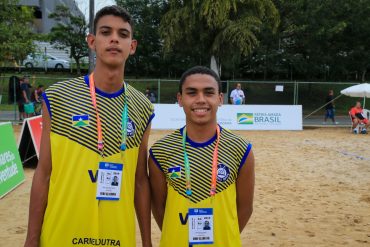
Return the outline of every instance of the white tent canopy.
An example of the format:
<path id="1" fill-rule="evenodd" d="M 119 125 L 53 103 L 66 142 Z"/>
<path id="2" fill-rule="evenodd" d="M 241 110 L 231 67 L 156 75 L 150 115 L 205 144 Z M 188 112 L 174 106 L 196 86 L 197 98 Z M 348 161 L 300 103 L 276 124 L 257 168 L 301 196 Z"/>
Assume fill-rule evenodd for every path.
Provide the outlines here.
<path id="1" fill-rule="evenodd" d="M 368 83 L 362 83 L 364 84 L 360 84 L 349 87 L 345 89 L 341 90 L 341 94 L 343 94 L 352 97 L 362 97 L 364 98 L 364 102 L 363 107 L 365 107 L 365 98 L 370 98 L 370 84 Z"/>

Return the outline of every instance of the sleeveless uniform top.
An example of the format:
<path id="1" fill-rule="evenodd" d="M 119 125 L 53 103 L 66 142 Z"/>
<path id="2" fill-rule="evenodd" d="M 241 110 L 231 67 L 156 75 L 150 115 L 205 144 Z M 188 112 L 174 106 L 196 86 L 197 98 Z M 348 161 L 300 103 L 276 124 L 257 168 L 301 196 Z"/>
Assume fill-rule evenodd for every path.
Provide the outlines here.
<path id="1" fill-rule="evenodd" d="M 128 247 L 135 246 L 136 239 L 135 228 L 134 194 L 135 174 L 137 164 L 139 147 L 145 130 L 154 116 L 153 106 L 144 95 L 129 85 L 124 89 L 112 94 L 104 93 L 96 88 L 97 106 L 101 120 L 104 144 L 103 159 L 97 148 L 97 134 L 96 113 L 92 103 L 89 88 L 89 77 L 85 76 L 67 81 L 57 83 L 49 87 L 43 95 L 51 117 L 51 128 L 50 139 L 51 145 L 52 167 L 47 206 L 44 218 L 41 236 L 41 246 L 59 247 L 76 246 L 123 246 Z M 96 200 L 97 185 L 96 183 L 98 166 L 101 161 L 123 164 L 120 200 L 116 201 Z M 127 148 L 122 159 L 120 150 L 121 138 L 121 119 L 126 93 L 128 103 Z"/>
<path id="2" fill-rule="evenodd" d="M 188 198 L 185 192 L 186 185 L 184 159 L 182 143 L 182 128 L 165 137 L 154 144 L 150 150 L 151 157 L 159 168 L 165 175 L 167 182 L 167 195 L 160 247 L 188 247 L 188 208 L 213 208 L 214 222 L 214 244 L 208 245 L 196 245 L 194 246 L 236 247 L 241 245 L 237 213 L 236 194 L 236 182 L 239 171 L 245 162 L 248 155 L 251 149 L 251 144 L 247 141 L 225 129 L 221 128 L 218 159 L 217 182 L 217 193 L 212 200 L 210 197 L 210 188 L 212 173 L 212 163 L 213 153 L 216 143 L 216 135 L 208 141 L 204 143 L 196 143 L 192 141 L 187 137 L 186 150 L 189 156 L 191 175 L 192 196 Z"/>

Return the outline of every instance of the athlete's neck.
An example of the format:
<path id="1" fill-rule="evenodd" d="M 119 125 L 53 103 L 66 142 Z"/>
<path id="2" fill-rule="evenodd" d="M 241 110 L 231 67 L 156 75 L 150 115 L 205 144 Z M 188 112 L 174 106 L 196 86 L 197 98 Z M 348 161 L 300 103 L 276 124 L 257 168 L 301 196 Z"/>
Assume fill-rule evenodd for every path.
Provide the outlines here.
<path id="1" fill-rule="evenodd" d="M 195 142 L 201 143 L 206 142 L 212 138 L 216 134 L 217 130 L 217 122 L 211 123 L 212 124 L 201 125 L 195 124 L 187 121 L 186 126 L 186 130 L 188 138 Z"/>
<path id="2" fill-rule="evenodd" d="M 123 86 L 124 75 L 124 71 L 123 66 L 121 68 L 113 69 L 104 67 L 96 68 L 95 67 L 94 74 L 94 78 L 95 86 L 102 91 L 108 93 L 113 93 L 119 91 Z"/>

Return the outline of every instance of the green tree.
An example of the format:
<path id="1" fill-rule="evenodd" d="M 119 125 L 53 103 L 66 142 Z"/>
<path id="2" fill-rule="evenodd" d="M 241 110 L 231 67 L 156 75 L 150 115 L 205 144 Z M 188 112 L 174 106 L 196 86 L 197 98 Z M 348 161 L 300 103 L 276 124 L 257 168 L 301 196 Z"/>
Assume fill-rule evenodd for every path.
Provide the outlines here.
<path id="1" fill-rule="evenodd" d="M 248 55 L 258 46 L 259 42 L 257 36 L 263 24 L 268 24 L 273 30 L 278 26 L 279 20 L 279 15 L 277 10 L 271 0 L 244 0 L 240 1 L 232 0 L 225 1 L 203 0 L 182 1 L 176 0 L 169 0 L 170 6 L 168 11 L 162 18 L 160 31 L 164 42 L 165 51 L 168 52 L 179 46 L 190 49 L 195 53 L 204 54 L 207 58 L 215 57 L 222 64 L 223 59 L 230 60 L 229 56 Z"/>
<path id="2" fill-rule="evenodd" d="M 55 48 L 62 49 L 70 48 L 70 57 L 75 60 L 77 69 L 77 73 L 80 74 L 80 62 L 81 58 L 88 56 L 88 48 L 86 38 L 88 26 L 83 16 L 76 16 L 72 15 L 67 6 L 63 5 L 58 5 L 53 13 L 51 13 L 48 17 L 59 21 L 59 23 L 51 29 L 49 36 L 52 44 L 55 44 Z"/>
<path id="3" fill-rule="evenodd" d="M 33 18 L 33 12 L 31 8 L 23 6 L 18 6 L 18 1 L 8 0 L 0 0 L 0 62 L 14 62 L 23 60 L 27 54 L 31 53 L 35 48 L 33 42 L 34 36 L 31 31 L 31 25 Z"/>
<path id="4" fill-rule="evenodd" d="M 127 66 L 127 71 L 135 73 L 136 76 L 146 76 L 155 74 L 160 76 L 161 65 L 163 61 L 161 40 L 159 33 L 159 27 L 161 18 L 166 8 L 167 4 L 164 0 L 145 0 L 141 1 L 127 0 L 116 0 L 117 5 L 124 7 L 131 15 L 134 21 L 134 37 L 138 42 L 138 47 L 135 54 L 129 60 Z"/>
<path id="5" fill-rule="evenodd" d="M 352 79 L 364 81 L 369 68 L 370 44 L 370 17 L 368 13 L 370 9 L 370 0 L 357 1 L 353 0 L 338 0 L 316 1 L 300 0 L 293 1 L 287 0 L 274 0 L 275 5 L 278 9 L 281 16 L 281 23 L 274 35 L 268 30 L 262 31 L 259 37 L 261 43 L 254 53 L 245 63 L 252 61 L 254 70 L 263 70 L 266 79 L 268 70 L 275 75 L 283 70 L 289 79 L 294 74 L 295 79 L 314 80 L 347 80 Z"/>

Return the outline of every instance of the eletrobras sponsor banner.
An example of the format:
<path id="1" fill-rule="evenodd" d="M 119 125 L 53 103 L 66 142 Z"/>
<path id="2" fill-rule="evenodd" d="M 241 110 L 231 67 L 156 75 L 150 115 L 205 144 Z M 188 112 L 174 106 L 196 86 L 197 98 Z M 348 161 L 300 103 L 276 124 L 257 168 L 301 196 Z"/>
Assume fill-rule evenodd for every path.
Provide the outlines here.
<path id="1" fill-rule="evenodd" d="M 24 181 L 24 177 L 23 168 L 20 159 L 15 140 L 11 123 L 0 123 L 0 199 L 9 192 Z"/>
<path id="2" fill-rule="evenodd" d="M 223 105 L 218 109 L 217 120 L 220 125 L 231 130 L 302 130 L 302 105 Z M 155 104 L 155 118 L 153 119 L 152 126 L 153 129 L 175 129 L 183 127 L 185 124 L 185 115 L 183 110 L 178 104 Z"/>

